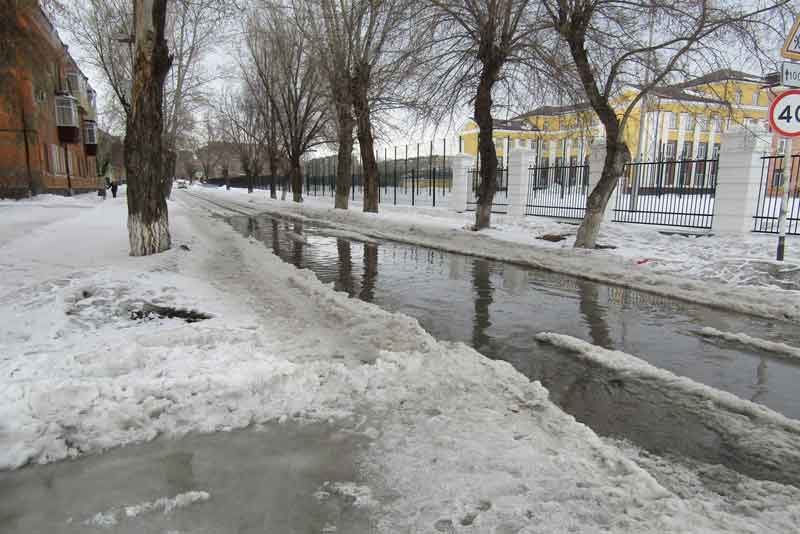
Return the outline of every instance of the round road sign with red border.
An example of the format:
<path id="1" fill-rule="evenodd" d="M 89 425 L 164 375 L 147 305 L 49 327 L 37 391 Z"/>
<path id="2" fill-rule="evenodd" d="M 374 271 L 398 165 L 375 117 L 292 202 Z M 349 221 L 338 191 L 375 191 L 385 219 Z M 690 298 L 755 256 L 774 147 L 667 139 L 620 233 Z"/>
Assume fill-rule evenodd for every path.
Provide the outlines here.
<path id="1" fill-rule="evenodd" d="M 793 137 L 800 136 L 800 89 L 786 91 L 782 93 L 772 102 L 769 112 L 769 122 L 774 131 L 780 135 L 786 137 Z"/>

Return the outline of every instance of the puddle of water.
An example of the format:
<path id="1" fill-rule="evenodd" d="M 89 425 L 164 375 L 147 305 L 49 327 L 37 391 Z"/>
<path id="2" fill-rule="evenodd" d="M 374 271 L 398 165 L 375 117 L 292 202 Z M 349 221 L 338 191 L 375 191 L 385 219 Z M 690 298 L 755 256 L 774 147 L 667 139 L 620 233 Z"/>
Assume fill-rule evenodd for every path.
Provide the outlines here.
<path id="1" fill-rule="evenodd" d="M 697 410 L 661 397 L 647 384 L 623 382 L 602 368 L 589 366 L 557 348 L 538 343 L 533 336 L 544 330 L 575 336 L 601 346 L 633 354 L 661 368 L 767 406 L 790 417 L 800 418 L 800 404 L 796 384 L 800 382 L 800 365 L 747 347 L 709 342 L 693 332 L 705 326 L 800 346 L 800 331 L 785 323 L 754 318 L 623 288 L 589 282 L 569 276 L 394 242 L 364 243 L 327 235 L 324 227 L 262 216 L 230 218 L 229 222 L 244 235 L 259 239 L 283 260 L 316 273 L 320 280 L 354 297 L 415 317 L 431 334 L 440 339 L 465 342 L 491 358 L 506 360 L 531 379 L 539 380 L 550 390 L 553 401 L 601 434 L 624 437 L 654 452 L 678 452 L 712 463 L 724 463 L 754 475 L 782 480 L 781 471 L 768 459 L 753 462 L 717 424 L 707 422 Z"/>
<path id="2" fill-rule="evenodd" d="M 179 439 L 160 439 L 150 443 L 115 449 L 106 453 L 63 462 L 0 473 L 0 532 L 7 534 L 112 532 L 117 533 L 259 533 L 270 532 L 293 533 L 323 532 L 334 527 L 340 532 L 368 532 L 370 523 L 366 511 L 352 506 L 351 500 L 334 498 L 321 500 L 314 495 L 327 482 L 347 482 L 358 481 L 352 455 L 359 446 L 352 437 L 338 434 L 323 425 L 296 426 L 289 424 L 207 435 L 192 435 Z M 165 513 L 163 508 L 127 518 L 121 508 L 192 491 L 207 491 L 210 498 Z M 117 524 L 102 526 L 90 521 L 98 513 L 116 517 Z"/>

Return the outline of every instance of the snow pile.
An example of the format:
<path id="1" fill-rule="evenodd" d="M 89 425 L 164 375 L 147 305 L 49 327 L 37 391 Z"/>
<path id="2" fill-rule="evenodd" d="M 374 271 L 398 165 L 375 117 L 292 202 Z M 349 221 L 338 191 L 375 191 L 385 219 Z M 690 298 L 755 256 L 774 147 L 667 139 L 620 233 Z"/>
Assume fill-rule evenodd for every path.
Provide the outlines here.
<path id="1" fill-rule="evenodd" d="M 629 458 L 653 475 L 659 483 L 684 501 L 691 512 L 705 516 L 721 531 L 758 534 L 796 531 L 800 512 L 800 489 L 791 485 L 785 485 L 770 481 L 754 480 L 720 465 L 712 465 L 672 456 L 667 458 L 652 454 L 628 443 L 614 440 L 606 440 Z M 694 532 L 698 525 L 692 525 L 686 530 Z"/>
<path id="2" fill-rule="evenodd" d="M 685 425 L 700 424 L 718 443 L 713 446 L 722 450 L 724 454 L 752 476 L 758 476 L 797 484 L 800 478 L 800 423 L 768 408 L 653 366 L 634 356 L 618 351 L 608 350 L 570 336 L 552 333 L 540 333 L 535 337 L 540 341 L 568 350 L 576 356 L 613 371 L 622 384 L 632 383 L 631 390 L 637 392 L 646 399 L 657 397 L 657 404 L 668 407 L 674 416 L 685 419 Z"/>
<path id="3" fill-rule="evenodd" d="M 203 502 L 209 500 L 210 494 L 204 491 L 192 491 L 179 494 L 172 498 L 164 497 L 152 501 L 148 501 L 133 505 L 125 506 L 108 510 L 104 512 L 99 512 L 83 523 L 87 525 L 108 528 L 115 526 L 123 519 L 131 519 L 143 514 L 161 511 L 166 515 L 177 509 L 189 506 L 198 502 Z"/>
<path id="4" fill-rule="evenodd" d="M 746 334 L 721 331 L 711 327 L 704 327 L 699 332 L 700 336 L 711 338 L 716 338 L 739 343 L 794 359 L 800 359 L 800 348 L 789 345 L 784 343 L 771 341 L 753 337 Z"/>

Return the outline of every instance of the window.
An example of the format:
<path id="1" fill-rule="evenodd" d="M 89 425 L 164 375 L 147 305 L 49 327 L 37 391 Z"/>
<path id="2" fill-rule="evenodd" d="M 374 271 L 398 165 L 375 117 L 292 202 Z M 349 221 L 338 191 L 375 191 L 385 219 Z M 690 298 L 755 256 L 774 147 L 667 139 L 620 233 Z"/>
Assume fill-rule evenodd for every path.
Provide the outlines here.
<path id="1" fill-rule="evenodd" d="M 673 140 L 667 142 L 665 149 L 665 157 L 668 159 L 674 159 L 676 155 L 677 149 L 677 141 Z"/>
<path id="2" fill-rule="evenodd" d="M 78 127 L 78 118 L 76 100 L 74 97 L 63 95 L 56 96 L 56 125 L 62 127 Z"/>
<path id="3" fill-rule="evenodd" d="M 691 141 L 686 141 L 683 143 L 683 147 L 681 155 L 682 158 L 687 159 L 691 158 L 693 150 L 693 145 Z"/>
<path id="4" fill-rule="evenodd" d="M 739 105 L 742 103 L 742 92 L 741 90 L 737 90 L 735 93 L 735 102 L 738 106 Z"/>
<path id="5" fill-rule="evenodd" d="M 759 92 L 758 90 L 754 92 L 752 96 L 752 105 L 757 106 L 759 105 L 760 91 Z"/>
<path id="6" fill-rule="evenodd" d="M 672 112 L 668 112 L 666 113 L 667 117 L 668 128 L 672 130 L 676 130 L 678 128 L 677 119 L 677 114 Z"/>
<path id="7" fill-rule="evenodd" d="M 531 139 L 530 142 L 530 149 L 535 149 L 536 143 L 534 139 Z"/>
<path id="8" fill-rule="evenodd" d="M 84 143 L 87 144 L 93 145 L 97 144 L 96 123 L 93 121 L 85 121 L 84 124 Z"/>
<path id="9" fill-rule="evenodd" d="M 42 144 L 42 159 L 43 171 L 48 173 L 52 173 L 52 170 L 50 156 L 50 152 L 47 144 Z"/>
<path id="10" fill-rule="evenodd" d="M 787 143 L 787 139 L 786 138 L 782 138 L 778 140 L 777 155 L 784 155 L 786 152 Z"/>
<path id="11" fill-rule="evenodd" d="M 54 174 L 62 175 L 66 175 L 66 166 L 64 156 L 64 152 L 59 145 L 50 145 L 51 153 L 51 160 Z"/>
<path id="12" fill-rule="evenodd" d="M 691 115 L 687 113 L 683 113 L 682 116 L 683 116 L 684 124 L 684 130 L 688 132 L 690 132 L 694 130 L 694 119 Z"/>
<path id="13" fill-rule="evenodd" d="M 87 90 L 87 99 L 92 110 L 96 110 L 96 94 L 94 90 L 90 87 L 88 87 Z"/>
<path id="14" fill-rule="evenodd" d="M 720 132 L 721 130 L 721 119 L 718 117 L 714 116 L 712 119 L 712 131 L 715 132 Z"/>
<path id="15" fill-rule="evenodd" d="M 67 88 L 70 94 L 74 97 L 78 97 L 80 94 L 80 80 L 78 72 L 68 72 L 66 75 L 66 82 Z"/>
<path id="16" fill-rule="evenodd" d="M 526 140 L 522 138 L 520 138 L 517 143 L 519 148 L 525 148 L 526 142 Z"/>

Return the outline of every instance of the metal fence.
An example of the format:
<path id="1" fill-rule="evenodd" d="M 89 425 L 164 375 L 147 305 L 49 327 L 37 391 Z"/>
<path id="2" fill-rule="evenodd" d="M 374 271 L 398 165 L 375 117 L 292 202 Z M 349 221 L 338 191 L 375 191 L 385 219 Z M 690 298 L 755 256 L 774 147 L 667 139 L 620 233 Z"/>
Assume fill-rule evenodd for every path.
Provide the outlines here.
<path id="1" fill-rule="evenodd" d="M 491 212 L 498 214 L 507 214 L 509 205 L 508 200 L 508 171 L 507 167 L 499 166 L 496 172 L 497 188 L 493 200 Z M 476 211 L 477 207 L 477 196 L 482 180 L 479 168 L 469 168 L 468 173 L 469 184 L 466 211 Z"/>
<path id="2" fill-rule="evenodd" d="M 712 227 L 719 161 L 715 159 L 660 160 L 651 162 L 633 162 L 626 165 L 622 176 L 619 181 L 613 221 L 620 222 L 703 229 L 708 229 Z"/>
<path id="3" fill-rule="evenodd" d="M 549 166 L 541 165 L 528 168 L 529 176 L 525 214 L 568 219 L 581 219 L 585 215 L 588 186 L 589 169 L 588 164 L 580 165 L 575 164 L 565 165 Z"/>
<path id="4" fill-rule="evenodd" d="M 784 165 L 784 155 L 768 155 L 761 158 L 762 162 L 761 182 L 754 217 L 753 231 L 761 233 L 777 233 L 782 196 L 781 184 L 783 179 Z M 787 234 L 800 235 L 800 155 L 793 155 L 789 178 L 789 203 L 787 217 Z"/>
<path id="5" fill-rule="evenodd" d="M 448 165 L 446 141 L 442 140 L 441 144 L 432 142 L 394 147 L 375 151 L 378 170 L 379 203 L 383 204 L 433 207 L 445 205 L 447 197 L 451 193 L 453 183 L 452 170 Z M 305 183 L 305 196 L 335 197 L 338 158 L 335 154 L 306 162 L 304 171 Z M 362 202 L 364 192 L 364 180 L 363 167 L 360 155 L 354 154 L 352 158 L 352 169 L 350 179 L 350 197 L 353 202 Z"/>

